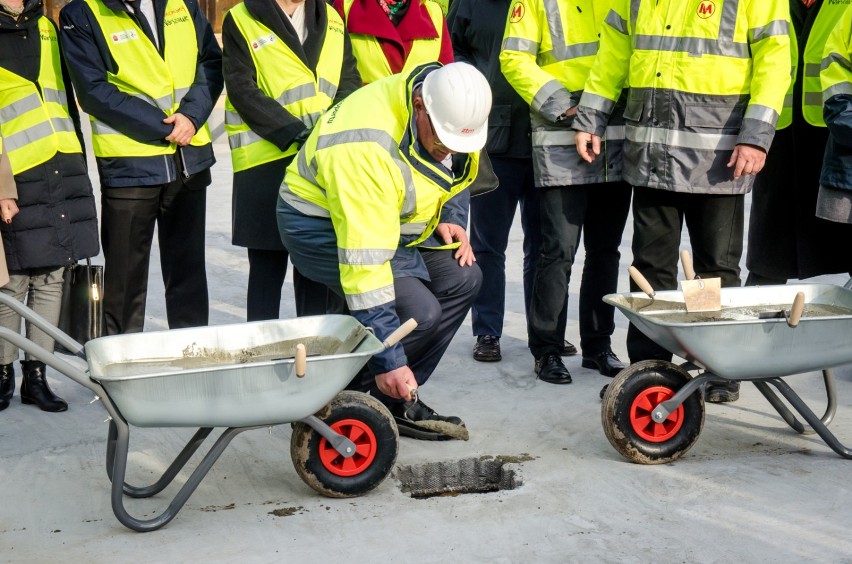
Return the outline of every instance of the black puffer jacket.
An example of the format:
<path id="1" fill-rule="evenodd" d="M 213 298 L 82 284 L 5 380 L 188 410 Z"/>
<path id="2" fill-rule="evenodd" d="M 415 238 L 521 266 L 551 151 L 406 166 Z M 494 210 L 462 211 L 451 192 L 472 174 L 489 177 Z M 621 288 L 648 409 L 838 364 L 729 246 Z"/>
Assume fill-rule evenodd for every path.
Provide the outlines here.
<path id="1" fill-rule="evenodd" d="M 92 188 L 83 154 L 68 154 L 58 153 L 46 162 L 15 175 L 18 194 L 17 204 L 20 210 L 10 224 L 0 223 L 8 267 L 11 272 L 42 267 L 59 266 L 99 254 L 97 217 Z M 37 21 L 43 15 L 42 0 L 27 0 L 24 12 L 17 21 L 0 9 L 0 66 L 38 84 L 41 50 Z M 63 63 L 62 72 L 68 94 L 69 110 L 80 138 L 79 118 L 67 73 Z"/>

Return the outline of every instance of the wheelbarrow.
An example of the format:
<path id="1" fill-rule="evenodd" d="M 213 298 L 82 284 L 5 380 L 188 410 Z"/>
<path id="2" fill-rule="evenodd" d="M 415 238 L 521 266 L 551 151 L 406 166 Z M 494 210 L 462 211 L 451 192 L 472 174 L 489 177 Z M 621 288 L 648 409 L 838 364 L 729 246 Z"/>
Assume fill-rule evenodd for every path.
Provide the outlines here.
<path id="1" fill-rule="evenodd" d="M 751 381 L 789 426 L 799 433 L 810 432 L 771 388 L 776 389 L 831 449 L 844 458 L 852 458 L 852 450 L 842 445 L 828 427 L 836 412 L 836 389 L 832 368 L 852 363 L 852 279 L 845 287 L 821 284 L 728 288 L 721 289 L 721 311 L 688 314 L 680 291 L 657 292 L 651 301 L 642 293 L 611 294 L 604 297 L 605 302 L 616 307 L 645 335 L 686 362 L 680 365 L 659 359 L 635 363 L 622 370 L 604 392 L 601 413 L 604 431 L 611 445 L 630 461 L 645 464 L 666 463 L 681 457 L 695 444 L 703 427 L 705 411 L 702 389 L 709 382 Z M 813 371 L 822 371 L 827 398 L 826 410 L 820 418 L 782 378 Z M 801 312 L 789 311 L 797 293 L 803 294 Z"/>
<path id="2" fill-rule="evenodd" d="M 290 453 L 296 472 L 310 488 L 330 497 L 361 496 L 378 486 L 391 472 L 398 452 L 398 433 L 395 422 L 385 406 L 367 394 L 343 390 L 371 357 L 399 340 L 417 325 L 411 319 L 383 343 L 351 316 L 330 315 L 101 337 L 82 345 L 13 298 L 0 293 L 0 301 L 20 314 L 88 364 L 83 370 L 9 329 L 0 328 L 0 336 L 93 392 L 110 416 L 105 465 L 111 482 L 111 501 L 114 514 L 124 526 L 139 532 L 153 531 L 172 521 L 234 437 L 248 430 L 293 422 Z M 150 485 L 136 486 L 125 483 L 131 427 L 193 427 L 198 429 L 160 478 Z M 147 520 L 129 515 L 123 497 L 147 498 L 164 491 L 216 427 L 225 428 L 163 512 Z"/>

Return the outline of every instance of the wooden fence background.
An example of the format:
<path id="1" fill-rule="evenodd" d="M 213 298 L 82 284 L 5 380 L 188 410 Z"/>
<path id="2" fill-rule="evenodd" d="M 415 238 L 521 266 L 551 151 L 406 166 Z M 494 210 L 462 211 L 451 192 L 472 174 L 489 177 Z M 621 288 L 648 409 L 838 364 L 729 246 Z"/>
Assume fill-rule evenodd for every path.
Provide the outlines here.
<path id="1" fill-rule="evenodd" d="M 238 3 L 241 0 L 197 0 L 200 6 L 211 23 L 215 33 L 221 33 L 222 18 L 226 11 Z M 56 22 L 58 22 L 59 12 L 64 5 L 71 0 L 45 0 L 45 14 Z"/>

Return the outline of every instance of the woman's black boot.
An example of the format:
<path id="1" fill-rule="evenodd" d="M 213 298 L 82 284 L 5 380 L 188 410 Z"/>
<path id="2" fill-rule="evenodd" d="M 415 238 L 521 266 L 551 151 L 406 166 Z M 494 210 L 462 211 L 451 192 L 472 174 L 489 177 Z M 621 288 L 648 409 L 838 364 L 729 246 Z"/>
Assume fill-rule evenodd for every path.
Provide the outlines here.
<path id="1" fill-rule="evenodd" d="M 10 401 L 13 395 L 15 386 L 15 377 L 13 363 L 0 365 L 0 411 L 4 410 L 10 405 Z"/>
<path id="2" fill-rule="evenodd" d="M 59 412 L 66 411 L 68 406 L 66 402 L 54 394 L 49 388 L 45 378 L 45 372 L 46 368 L 44 363 L 39 361 L 21 361 L 23 377 L 20 393 L 22 403 L 27 404 L 34 404 L 44 411 L 51 412 Z"/>

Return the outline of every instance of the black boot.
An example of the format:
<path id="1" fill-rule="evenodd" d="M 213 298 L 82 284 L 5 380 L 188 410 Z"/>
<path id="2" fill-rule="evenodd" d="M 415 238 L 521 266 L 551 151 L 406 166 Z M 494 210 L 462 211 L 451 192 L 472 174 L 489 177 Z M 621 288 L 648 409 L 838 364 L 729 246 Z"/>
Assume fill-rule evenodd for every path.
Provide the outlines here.
<path id="1" fill-rule="evenodd" d="M 66 411 L 68 406 L 66 402 L 54 394 L 49 388 L 45 378 L 45 372 L 46 368 L 44 363 L 39 361 L 21 361 L 23 375 L 23 379 L 20 392 L 22 404 L 36 404 L 41 410 L 49 412 L 59 412 Z"/>
<path id="2" fill-rule="evenodd" d="M 0 411 L 6 409 L 10 404 L 10 400 L 13 396 L 15 385 L 15 377 L 13 364 L 0 365 Z"/>

